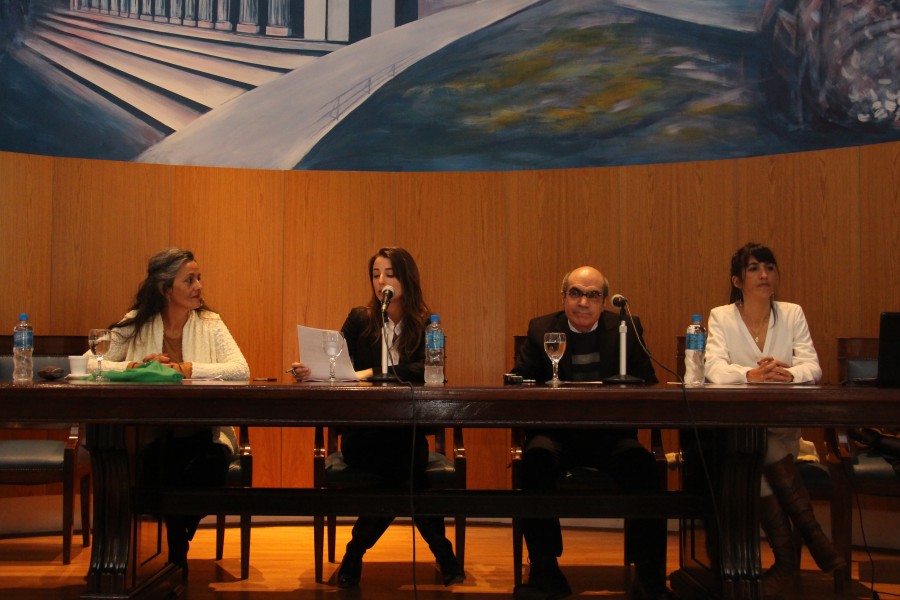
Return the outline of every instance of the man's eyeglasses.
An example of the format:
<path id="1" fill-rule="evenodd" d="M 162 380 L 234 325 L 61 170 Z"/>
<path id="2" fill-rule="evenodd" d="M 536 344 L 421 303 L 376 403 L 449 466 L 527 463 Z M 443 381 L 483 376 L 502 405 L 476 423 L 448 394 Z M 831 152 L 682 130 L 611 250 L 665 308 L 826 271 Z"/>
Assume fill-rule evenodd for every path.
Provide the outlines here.
<path id="1" fill-rule="evenodd" d="M 567 292 L 567 296 L 571 299 L 577 301 L 586 296 L 589 301 L 600 301 L 603 297 L 603 293 L 596 290 L 585 291 L 576 287 L 570 287 Z"/>

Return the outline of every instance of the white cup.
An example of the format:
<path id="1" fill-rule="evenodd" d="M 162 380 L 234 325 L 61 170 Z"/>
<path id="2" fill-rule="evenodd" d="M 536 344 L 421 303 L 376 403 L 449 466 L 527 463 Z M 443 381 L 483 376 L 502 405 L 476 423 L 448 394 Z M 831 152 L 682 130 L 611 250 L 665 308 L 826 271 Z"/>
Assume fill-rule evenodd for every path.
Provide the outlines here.
<path id="1" fill-rule="evenodd" d="M 70 371 L 72 375 L 78 376 L 87 375 L 87 363 L 88 357 L 83 355 L 79 355 L 75 356 L 68 356 Z"/>

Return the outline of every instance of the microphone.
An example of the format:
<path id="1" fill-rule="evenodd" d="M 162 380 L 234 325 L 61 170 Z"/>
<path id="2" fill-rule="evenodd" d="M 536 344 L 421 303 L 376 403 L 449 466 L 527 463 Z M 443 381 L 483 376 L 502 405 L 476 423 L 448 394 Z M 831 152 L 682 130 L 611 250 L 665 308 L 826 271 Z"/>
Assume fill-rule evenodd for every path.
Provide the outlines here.
<path id="1" fill-rule="evenodd" d="M 387 284 L 382 290 L 382 295 L 381 310 L 383 314 L 386 312 L 395 292 L 393 287 Z"/>
<path id="2" fill-rule="evenodd" d="M 620 294 L 616 294 L 611 298 L 611 302 L 614 307 L 620 308 L 624 308 L 627 303 L 627 299 Z"/>
<path id="3" fill-rule="evenodd" d="M 394 288 L 387 284 L 382 290 L 382 299 L 381 303 L 382 323 L 381 373 L 375 373 L 369 379 L 369 381 L 383 383 L 400 381 L 395 372 L 390 372 L 389 367 L 390 360 L 389 355 L 388 346 L 386 342 L 387 334 L 387 310 L 389 305 L 395 294 Z"/>
<path id="4" fill-rule="evenodd" d="M 626 320 L 627 314 L 626 307 L 628 300 L 619 293 L 611 297 L 611 302 L 613 306 L 620 309 L 620 314 L 621 322 L 618 330 L 619 334 L 619 373 L 605 378 L 604 377 L 603 382 L 609 384 L 639 384 L 644 383 L 644 379 L 628 374 L 627 369 L 627 329 Z"/>

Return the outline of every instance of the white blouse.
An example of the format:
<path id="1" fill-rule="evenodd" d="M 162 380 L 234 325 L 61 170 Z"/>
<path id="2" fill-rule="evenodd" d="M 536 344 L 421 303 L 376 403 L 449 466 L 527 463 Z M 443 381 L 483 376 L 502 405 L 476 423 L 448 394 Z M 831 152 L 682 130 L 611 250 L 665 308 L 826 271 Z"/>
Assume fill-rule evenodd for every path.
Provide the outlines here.
<path id="1" fill-rule="evenodd" d="M 708 321 L 708 337 L 705 358 L 705 375 L 708 382 L 721 384 L 747 383 L 747 371 L 758 366 L 758 361 L 764 357 L 770 356 L 788 365 L 796 383 L 816 382 L 820 380 L 822 372 L 802 308 L 797 304 L 775 301 L 770 316 L 766 340 L 762 352 L 742 319 L 737 304 L 732 304 L 716 307 L 710 313 Z"/>

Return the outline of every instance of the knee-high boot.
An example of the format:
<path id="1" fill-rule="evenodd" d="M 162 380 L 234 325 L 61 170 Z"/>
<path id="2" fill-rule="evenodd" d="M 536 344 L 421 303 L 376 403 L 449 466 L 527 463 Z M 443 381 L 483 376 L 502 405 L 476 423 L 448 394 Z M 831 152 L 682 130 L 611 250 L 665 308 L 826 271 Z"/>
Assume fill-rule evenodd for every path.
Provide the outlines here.
<path id="1" fill-rule="evenodd" d="M 779 461 L 765 466 L 764 473 L 783 509 L 790 517 L 794 527 L 800 532 L 816 563 L 822 571 L 829 572 L 847 565 L 822 530 L 814 514 L 808 492 L 798 472 L 792 455 L 789 455 Z"/>
<path id="2" fill-rule="evenodd" d="M 788 517 L 782 509 L 778 498 L 773 495 L 760 498 L 760 524 L 766 535 L 767 540 L 773 551 L 775 562 L 766 572 L 763 577 L 763 595 L 767 600 L 778 596 L 779 592 L 789 584 L 798 571 L 797 554 L 793 542 L 792 531 Z"/>

